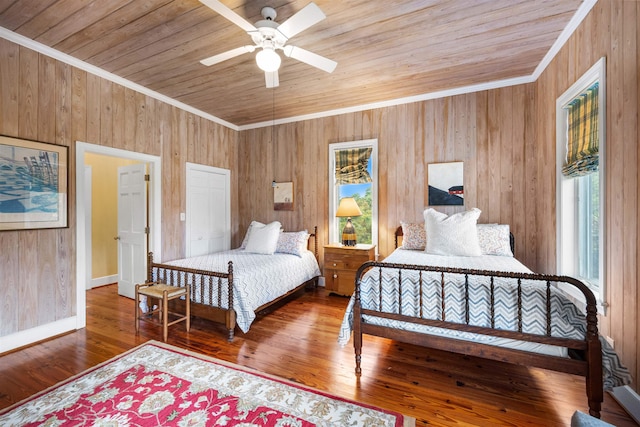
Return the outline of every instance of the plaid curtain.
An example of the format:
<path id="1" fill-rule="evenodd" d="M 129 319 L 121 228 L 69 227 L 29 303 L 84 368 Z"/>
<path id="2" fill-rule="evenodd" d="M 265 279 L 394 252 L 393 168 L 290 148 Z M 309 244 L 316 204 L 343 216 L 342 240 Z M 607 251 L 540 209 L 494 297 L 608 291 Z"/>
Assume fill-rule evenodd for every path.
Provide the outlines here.
<path id="1" fill-rule="evenodd" d="M 372 182 L 372 179 L 367 170 L 369 159 L 372 152 L 372 147 L 366 148 L 358 148 L 335 151 L 336 184 L 355 184 Z"/>
<path id="2" fill-rule="evenodd" d="M 568 111 L 568 138 L 566 162 L 562 171 L 563 175 L 570 177 L 576 177 L 585 175 L 598 171 L 599 163 L 598 108 L 598 89 L 599 85 L 597 81 L 583 93 L 570 102 L 566 108 Z"/>

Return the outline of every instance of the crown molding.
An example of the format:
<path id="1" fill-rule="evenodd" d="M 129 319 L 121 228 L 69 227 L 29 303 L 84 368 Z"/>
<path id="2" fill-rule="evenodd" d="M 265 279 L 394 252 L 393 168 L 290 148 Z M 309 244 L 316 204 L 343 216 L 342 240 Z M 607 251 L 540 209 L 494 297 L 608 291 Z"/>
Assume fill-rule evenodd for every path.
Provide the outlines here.
<path id="1" fill-rule="evenodd" d="M 110 81 L 174 106 L 178 108 L 237 131 L 239 127 L 231 123 L 159 93 L 93 65 L 33 40 L 0 26 L 0 37 L 75 67 Z"/>
<path id="2" fill-rule="evenodd" d="M 536 80 L 529 76 L 520 77 L 495 81 L 474 85 L 465 86 L 457 88 L 427 93 L 424 94 L 356 106 L 297 116 L 239 126 L 240 131 L 276 125 L 301 121 L 328 117 L 337 115 L 382 108 L 446 97 L 505 87 L 534 82 Z"/>
<path id="3" fill-rule="evenodd" d="M 538 79 L 546 68 L 575 31 L 598 1 L 599 0 L 584 0 L 570 21 L 540 63 L 533 72 L 532 76 L 534 80 Z"/>

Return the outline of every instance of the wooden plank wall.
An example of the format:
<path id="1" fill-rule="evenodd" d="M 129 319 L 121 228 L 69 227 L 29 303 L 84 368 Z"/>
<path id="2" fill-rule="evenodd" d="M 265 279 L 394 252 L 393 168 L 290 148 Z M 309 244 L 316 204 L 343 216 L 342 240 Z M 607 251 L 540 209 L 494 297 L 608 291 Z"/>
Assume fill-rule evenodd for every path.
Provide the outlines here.
<path id="1" fill-rule="evenodd" d="M 607 0 L 599 2 L 538 80 L 530 84 L 277 126 L 273 129 L 246 130 L 240 133 L 240 155 L 239 174 L 244 185 L 239 196 L 240 232 L 236 238 L 238 243 L 251 220 L 280 220 L 287 230 L 320 226 L 320 244 L 328 243 L 328 144 L 335 142 L 379 138 L 379 251 L 384 257 L 393 250 L 393 231 L 401 221 L 420 221 L 422 212 L 427 203 L 427 164 L 437 162 L 464 161 L 465 208 L 476 206 L 482 210 L 481 222 L 509 223 L 516 238 L 516 256 L 534 271 L 553 273 L 556 267 L 555 172 L 555 100 L 585 71 L 602 56 L 607 56 L 607 210 L 606 230 L 608 237 L 606 265 L 610 311 L 601 321 L 601 331 L 614 339 L 616 350 L 637 379 L 640 375 L 637 358 L 640 351 L 638 310 L 640 306 L 638 264 L 638 198 L 640 189 L 638 171 L 638 125 L 640 42 L 640 3 L 634 1 Z M 293 213 L 273 211 L 271 179 L 294 182 L 296 200 Z M 440 209 L 450 214 L 461 208 Z"/>
<path id="2" fill-rule="evenodd" d="M 528 243 L 536 241 L 536 232 L 526 225 L 526 210 L 532 206 L 526 195 L 535 191 L 536 162 L 527 161 L 535 152 L 535 123 L 535 86 L 531 84 L 428 101 L 305 121 L 268 128 L 247 130 L 240 133 L 240 154 L 239 175 L 246 193 L 241 189 L 239 199 L 241 238 L 251 220 L 269 221 L 279 220 L 286 229 L 294 230 L 319 225 L 320 244 L 328 243 L 328 147 L 330 143 L 377 138 L 379 147 L 379 252 L 384 257 L 394 249 L 393 232 L 401 221 L 422 221 L 422 214 L 428 202 L 427 164 L 431 163 L 464 161 L 465 208 L 476 207 L 482 209 L 481 222 L 510 223 L 517 238 L 518 256 L 534 269 L 537 261 L 535 252 L 528 249 Z M 294 212 L 274 211 L 271 181 L 294 181 Z M 450 213 L 465 209 L 461 207 L 437 208 Z"/>
<path id="3" fill-rule="evenodd" d="M 66 318 L 75 314 L 76 277 L 76 255 L 74 249 L 76 238 L 75 198 L 75 140 L 154 155 L 162 157 L 163 194 L 162 231 L 162 247 L 165 260 L 184 256 L 184 223 L 179 221 L 179 213 L 185 211 L 185 162 L 199 163 L 232 170 L 232 193 L 237 192 L 237 132 L 81 70 L 0 38 L 0 134 L 69 146 L 69 229 L 0 232 L 0 295 L 0 337 Z M 237 214 L 237 200 L 232 198 L 232 215 Z"/>
<path id="4" fill-rule="evenodd" d="M 640 329 L 640 296 L 638 292 L 640 281 L 638 267 L 640 263 L 638 223 L 638 204 L 640 188 L 638 149 L 640 142 L 638 127 L 640 108 L 640 3 L 636 1 L 612 0 L 600 0 L 537 81 L 539 150 L 538 163 L 540 170 L 538 177 L 539 194 L 555 194 L 555 183 L 546 172 L 555 159 L 555 100 L 601 57 L 606 57 L 606 208 L 605 231 L 607 235 L 605 264 L 608 302 L 610 306 L 606 315 L 600 319 L 600 332 L 614 339 L 614 347 L 636 380 L 634 387 L 638 391 L 640 343 L 638 336 Z M 554 236 L 556 223 L 552 218 L 555 206 L 551 198 L 540 199 L 544 201 L 536 221 L 540 236 Z M 545 238 L 537 247 L 540 269 L 551 271 L 555 268 L 555 242 Z"/>

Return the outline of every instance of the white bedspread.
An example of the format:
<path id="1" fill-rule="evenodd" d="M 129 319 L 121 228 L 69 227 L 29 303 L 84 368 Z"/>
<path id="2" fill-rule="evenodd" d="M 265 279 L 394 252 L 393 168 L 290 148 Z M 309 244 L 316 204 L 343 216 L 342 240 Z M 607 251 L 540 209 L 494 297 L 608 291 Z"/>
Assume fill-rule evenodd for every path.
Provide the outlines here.
<path id="1" fill-rule="evenodd" d="M 233 307 L 236 312 L 238 325 L 243 332 L 247 332 L 256 316 L 255 309 L 273 300 L 309 280 L 320 275 L 319 267 L 314 254 L 310 251 L 304 252 L 302 258 L 295 255 L 279 253 L 268 255 L 248 253 L 240 249 L 236 249 L 228 251 L 163 263 L 170 265 L 202 270 L 226 273 L 228 269 L 228 262 L 233 261 L 233 288 L 234 296 Z M 222 281 L 222 296 L 221 301 L 217 301 L 218 296 L 217 289 L 210 293 L 208 287 L 202 294 L 198 280 L 196 277 L 196 287 L 189 283 L 195 291 L 194 302 L 208 304 L 211 298 L 217 307 L 228 308 L 228 300 L 226 280 Z"/>

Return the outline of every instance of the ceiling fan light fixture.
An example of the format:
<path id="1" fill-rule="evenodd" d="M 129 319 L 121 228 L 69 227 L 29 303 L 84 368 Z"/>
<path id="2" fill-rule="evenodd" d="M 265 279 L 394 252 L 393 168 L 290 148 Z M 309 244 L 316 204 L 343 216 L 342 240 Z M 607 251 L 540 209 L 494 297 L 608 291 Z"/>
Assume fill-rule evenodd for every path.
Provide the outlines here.
<path id="1" fill-rule="evenodd" d="M 280 56 L 276 53 L 274 49 L 270 48 L 263 48 L 256 56 L 256 61 L 259 68 L 266 72 L 273 72 L 278 70 L 281 64 L 281 60 Z"/>
<path id="2" fill-rule="evenodd" d="M 261 10 L 262 20 L 257 21 L 254 25 L 239 15 L 219 0 L 201 0 L 199 1 L 221 15 L 247 32 L 254 44 L 253 46 L 244 46 L 206 58 L 200 61 L 204 66 L 210 66 L 255 50 L 259 50 L 256 55 L 256 62 L 259 68 L 264 71 L 266 88 L 279 87 L 279 77 L 278 73 L 282 60 L 277 50 L 283 50 L 286 56 L 329 73 L 333 72 L 338 64 L 334 61 L 304 49 L 286 44 L 290 38 L 323 20 L 327 17 L 315 3 L 311 2 L 281 23 L 275 21 L 277 13 L 273 7 L 265 7 Z"/>

